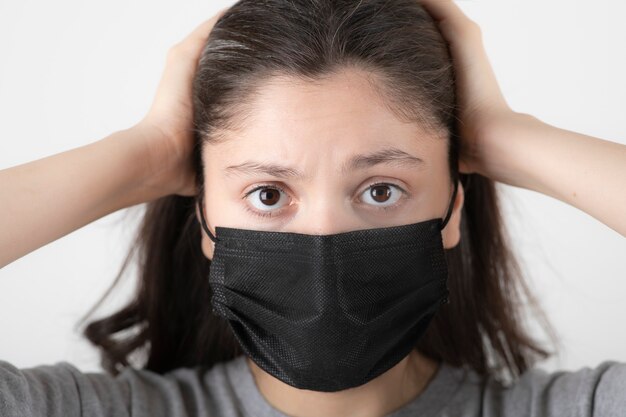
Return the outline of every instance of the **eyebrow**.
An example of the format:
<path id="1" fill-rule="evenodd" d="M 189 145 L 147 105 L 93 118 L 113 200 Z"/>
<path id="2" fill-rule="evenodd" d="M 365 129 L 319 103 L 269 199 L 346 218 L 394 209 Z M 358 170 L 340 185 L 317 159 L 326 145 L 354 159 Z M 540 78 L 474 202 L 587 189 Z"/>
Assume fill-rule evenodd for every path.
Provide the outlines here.
<path id="1" fill-rule="evenodd" d="M 424 164 L 423 160 L 397 148 L 392 147 L 383 149 L 367 154 L 358 154 L 351 157 L 342 165 L 341 171 L 342 175 L 355 170 L 370 168 L 382 164 L 393 165 L 410 168 L 422 168 Z M 245 175 L 249 176 L 262 174 L 284 179 L 301 180 L 306 180 L 307 176 L 301 171 L 294 168 L 273 163 L 267 163 L 252 161 L 247 161 L 240 164 L 228 166 L 225 169 L 227 176 L 236 175 Z"/>

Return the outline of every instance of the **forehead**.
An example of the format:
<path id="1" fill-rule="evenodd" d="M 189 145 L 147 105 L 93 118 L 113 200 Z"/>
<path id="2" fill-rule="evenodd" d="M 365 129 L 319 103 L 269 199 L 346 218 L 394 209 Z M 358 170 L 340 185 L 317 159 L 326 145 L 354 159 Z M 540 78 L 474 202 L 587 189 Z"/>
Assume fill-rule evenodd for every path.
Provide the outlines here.
<path id="1" fill-rule="evenodd" d="M 245 123 L 239 130 L 225 133 L 226 141 L 218 144 L 220 158 L 232 159 L 238 156 L 260 157 L 270 153 L 282 158 L 303 159 L 303 154 L 324 156 L 361 153 L 388 147 L 395 147 L 427 159 L 429 154 L 446 149 L 445 131 L 435 132 L 427 130 L 416 124 L 398 119 L 388 107 L 371 75 L 357 70 L 344 70 L 314 82 L 288 76 L 274 76 L 262 83 L 251 102 L 247 104 L 249 112 Z"/>

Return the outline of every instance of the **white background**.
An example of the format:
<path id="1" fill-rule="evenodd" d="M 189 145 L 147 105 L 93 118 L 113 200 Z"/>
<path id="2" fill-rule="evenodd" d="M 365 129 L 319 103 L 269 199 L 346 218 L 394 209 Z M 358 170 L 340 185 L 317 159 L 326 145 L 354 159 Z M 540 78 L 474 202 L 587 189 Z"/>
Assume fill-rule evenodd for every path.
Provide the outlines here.
<path id="1" fill-rule="evenodd" d="M 105 2 L 0 0 L 0 168 L 7 168 L 90 143 L 136 123 L 148 110 L 164 66 L 167 49 L 220 9 L 234 3 L 226 1 L 111 1 Z M 506 1 L 465 0 L 456 2 L 483 29 L 484 43 L 505 96 L 514 110 L 530 113 L 555 126 L 626 144 L 626 128 L 623 123 L 626 109 L 626 24 L 626 7 L 623 2 L 610 0 Z M 550 370 L 594 366 L 608 359 L 626 361 L 626 239 L 585 213 L 555 199 L 528 190 L 502 185 L 505 212 L 514 244 L 531 285 L 559 333 L 562 343 L 560 354 L 537 366 Z M 100 371 L 97 353 L 82 337 L 74 326 L 110 285 L 124 257 L 144 206 L 111 214 L 0 269 L 0 358 L 22 368 L 66 360 L 86 371 Z M 132 273 L 97 316 L 103 315 L 121 304 L 129 295 L 136 277 Z"/>

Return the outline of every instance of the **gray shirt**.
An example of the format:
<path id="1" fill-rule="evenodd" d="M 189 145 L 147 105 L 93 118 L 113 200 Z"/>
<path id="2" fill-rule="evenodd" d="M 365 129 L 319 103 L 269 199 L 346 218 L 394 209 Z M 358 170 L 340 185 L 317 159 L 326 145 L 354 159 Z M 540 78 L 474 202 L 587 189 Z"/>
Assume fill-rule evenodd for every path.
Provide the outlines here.
<path id="1" fill-rule="evenodd" d="M 128 368 L 115 377 L 105 373 L 85 373 L 66 362 L 21 369 L 0 360 L 0 417 L 35 416 L 59 417 L 92 416 L 178 417 L 189 416 L 233 417 L 238 416 L 263 417 L 289 417 L 268 403 L 258 389 L 243 355 L 229 361 L 218 364 L 203 374 L 196 368 L 181 368 L 162 375 L 144 370 Z M 509 416 L 626 417 L 626 363 L 606 361 L 596 367 L 550 373 L 534 368 L 528 371 L 517 381 L 509 386 L 500 385 L 491 378 L 482 378 L 472 371 L 441 364 L 436 374 L 421 394 L 409 403 L 386 417 L 439 417 Z"/>

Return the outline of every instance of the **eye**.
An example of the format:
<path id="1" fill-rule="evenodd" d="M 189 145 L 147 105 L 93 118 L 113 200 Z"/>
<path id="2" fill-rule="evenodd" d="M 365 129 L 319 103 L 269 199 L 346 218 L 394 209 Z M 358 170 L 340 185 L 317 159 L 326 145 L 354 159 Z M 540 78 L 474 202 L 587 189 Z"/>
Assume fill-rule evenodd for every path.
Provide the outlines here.
<path id="1" fill-rule="evenodd" d="M 403 189 L 393 184 L 387 183 L 376 183 L 370 185 L 361 195 L 361 200 L 366 203 L 376 206 L 379 208 L 388 208 L 395 205 L 402 197 L 406 193 Z"/>
<path id="2" fill-rule="evenodd" d="M 254 208 L 249 210 L 256 214 L 264 216 L 271 215 L 270 211 L 275 211 L 289 204 L 289 200 L 283 197 L 288 194 L 283 189 L 275 185 L 260 185 L 245 194 L 244 199 L 248 199 Z"/>

